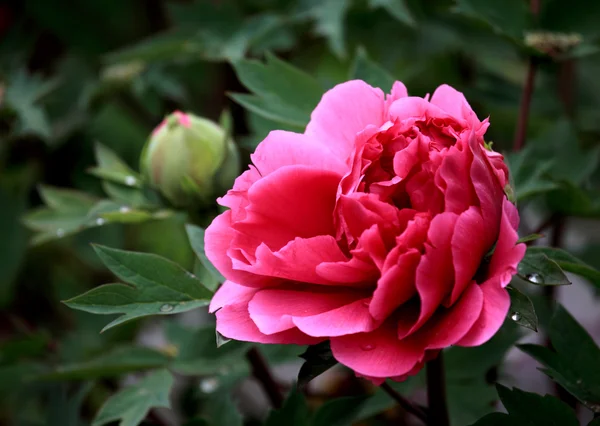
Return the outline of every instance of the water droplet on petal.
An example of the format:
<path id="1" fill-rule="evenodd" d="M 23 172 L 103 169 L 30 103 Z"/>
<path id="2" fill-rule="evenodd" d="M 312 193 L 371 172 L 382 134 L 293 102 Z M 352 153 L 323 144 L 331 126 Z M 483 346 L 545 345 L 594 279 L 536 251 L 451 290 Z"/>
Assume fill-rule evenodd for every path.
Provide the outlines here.
<path id="1" fill-rule="evenodd" d="M 526 276 L 526 279 L 532 283 L 541 284 L 544 282 L 543 278 L 540 274 L 536 273 L 531 273 Z"/>
<path id="2" fill-rule="evenodd" d="M 122 206 L 121 208 L 120 206 L 119 212 L 122 213 L 128 213 L 130 210 L 130 208 L 126 206 Z"/>
<path id="3" fill-rule="evenodd" d="M 368 300 L 363 300 L 362 303 L 364 306 L 369 307 L 370 305 L 370 301 Z"/>
<path id="4" fill-rule="evenodd" d="M 125 184 L 129 186 L 133 186 L 137 184 L 137 179 L 133 176 L 126 176 L 125 179 Z"/>
<path id="5" fill-rule="evenodd" d="M 165 304 L 161 306 L 160 309 L 161 312 L 171 312 L 174 308 L 174 306 L 170 304 Z"/>
<path id="6" fill-rule="evenodd" d="M 361 344 L 360 346 L 363 351 L 371 351 L 371 350 L 375 349 L 375 345 L 371 344 Z"/>
<path id="7" fill-rule="evenodd" d="M 218 379 L 214 378 L 206 378 L 200 382 L 200 388 L 202 392 L 207 393 L 211 393 L 218 389 L 219 383 Z"/>
<path id="8" fill-rule="evenodd" d="M 511 314 L 511 319 L 516 322 L 520 320 L 521 316 L 518 312 L 515 312 Z"/>
<path id="9" fill-rule="evenodd" d="M 97 226 L 101 226 L 105 224 L 105 219 L 98 217 L 100 218 L 97 218 L 95 222 Z"/>
<path id="10" fill-rule="evenodd" d="M 56 230 L 56 236 L 60 238 L 64 236 L 65 235 L 65 231 L 62 229 L 60 228 Z"/>

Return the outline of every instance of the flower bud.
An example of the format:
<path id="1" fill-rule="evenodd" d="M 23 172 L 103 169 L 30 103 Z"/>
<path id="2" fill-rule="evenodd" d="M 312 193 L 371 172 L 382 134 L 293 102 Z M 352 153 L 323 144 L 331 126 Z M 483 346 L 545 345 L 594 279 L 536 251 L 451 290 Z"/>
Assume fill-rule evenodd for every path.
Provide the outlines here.
<path id="1" fill-rule="evenodd" d="M 141 168 L 142 172 L 151 185 L 156 188 L 174 205 L 180 207 L 207 202 L 226 191 L 230 187 L 239 173 L 239 158 L 236 146 L 224 129 L 210 120 L 193 115 L 175 111 L 166 118 L 152 133 L 143 151 L 141 159 Z"/>

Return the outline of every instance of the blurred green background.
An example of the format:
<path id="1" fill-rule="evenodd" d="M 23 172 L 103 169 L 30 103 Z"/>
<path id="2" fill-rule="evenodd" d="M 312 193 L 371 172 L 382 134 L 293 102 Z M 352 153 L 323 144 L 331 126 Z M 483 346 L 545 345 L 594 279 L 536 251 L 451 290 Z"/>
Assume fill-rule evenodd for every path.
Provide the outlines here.
<path id="1" fill-rule="evenodd" d="M 46 186 L 72 188 L 100 199 L 107 187 L 87 170 L 96 164 L 94 148 L 98 142 L 116 152 L 134 171 L 139 169 L 139 154 L 152 129 L 175 108 L 217 120 L 225 109 L 232 115 L 232 134 L 242 152 L 244 166 L 257 143 L 273 128 L 301 131 L 314 104 L 303 99 L 302 87 L 292 79 L 276 87 L 276 74 L 249 75 L 244 58 L 263 60 L 269 52 L 309 74 L 323 91 L 354 76 L 387 83 L 392 78 L 404 81 L 411 94 L 423 96 L 445 82 L 463 91 L 480 118 L 489 116 L 492 124 L 485 138 L 499 152 L 511 151 L 526 73 L 532 57 L 537 69 L 525 151 L 508 155 L 524 217 L 524 230 L 531 231 L 547 217 L 586 219 L 588 234 L 573 247 L 589 262 L 598 264 L 600 201 L 600 78 L 600 2 L 545 0 L 538 18 L 529 13 L 527 2 L 484 0 L 171 0 L 18 0 L 0 3 L 0 423 L 20 425 L 87 425 L 105 399 L 122 383 L 122 375 L 164 365 L 163 356 L 179 356 L 185 346 L 191 360 L 211 357 L 187 346 L 196 334 L 176 323 L 167 323 L 167 339 L 152 343 L 159 351 L 136 353 L 146 322 L 136 322 L 99 334 L 107 319 L 69 309 L 59 302 L 116 279 L 102 266 L 89 243 L 160 254 L 191 270 L 196 260 L 183 226 L 187 217 L 182 213 L 138 223 L 109 223 L 104 226 L 85 226 L 82 232 L 69 232 L 69 212 L 45 217 L 43 238 L 36 240 L 24 225 L 23 216 L 43 205 L 39 190 Z M 185 420 L 206 412 L 194 385 L 180 396 L 177 408 Z M 525 36 L 542 30 L 576 35 L 572 44 L 550 40 L 550 46 Z M 180 367 L 184 375 L 203 376 L 206 370 Z M 353 380 L 345 385 L 350 394 L 364 391 Z M 274 360 L 291 358 L 274 350 L 267 355 Z M 209 423 L 233 426 L 240 418 Z M 465 417 L 470 421 L 482 414 L 481 407 Z M 214 211 L 203 212 L 200 222 L 207 223 Z M 248 415 L 245 423 L 256 423 L 256 416 Z M 93 387 L 78 379 L 95 379 Z M 148 423 L 164 421 L 149 416 Z M 301 351 L 292 349 L 292 358 Z"/>

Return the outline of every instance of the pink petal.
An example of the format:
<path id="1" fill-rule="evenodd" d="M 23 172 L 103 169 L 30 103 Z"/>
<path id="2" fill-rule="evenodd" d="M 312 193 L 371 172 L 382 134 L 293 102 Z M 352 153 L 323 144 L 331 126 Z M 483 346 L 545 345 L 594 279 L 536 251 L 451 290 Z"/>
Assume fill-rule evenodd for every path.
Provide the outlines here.
<path id="1" fill-rule="evenodd" d="M 470 284 L 479 268 L 484 256 L 492 247 L 494 241 L 490 239 L 486 229 L 491 225 L 485 223 L 478 207 L 473 206 L 459 216 L 455 226 L 451 242 L 453 263 L 455 272 L 455 281 L 448 305 L 452 305 L 456 302 L 466 287 Z"/>
<path id="2" fill-rule="evenodd" d="M 340 174 L 340 177 L 348 171 L 348 167 L 341 158 L 334 156 L 332 152 L 324 145 L 303 134 L 296 133 L 285 131 L 276 130 L 271 132 L 257 147 L 251 158 L 256 167 L 263 177 L 282 167 L 292 165 L 303 165 L 312 167 L 323 170 L 329 170 Z"/>
<path id="3" fill-rule="evenodd" d="M 347 257 L 343 254 L 334 238 L 328 235 L 323 235 L 307 239 L 296 238 L 280 249 L 274 252 L 264 243 L 258 246 L 255 253 L 255 261 L 249 264 L 233 259 L 233 268 L 245 271 L 258 275 L 281 278 L 288 280 L 316 284 L 336 284 L 335 277 L 330 280 L 317 273 L 317 267 L 324 262 L 344 262 L 348 261 Z"/>
<path id="4" fill-rule="evenodd" d="M 369 313 L 369 307 L 368 299 L 362 299 L 335 309 L 317 315 L 309 316 L 294 317 L 293 322 L 301 331 L 311 336 L 320 337 L 331 337 L 371 331 L 378 327 L 380 322 L 375 320 Z"/>
<path id="5" fill-rule="evenodd" d="M 217 331 L 225 337 L 236 340 L 263 343 L 292 344 L 305 345 L 316 344 L 323 340 L 306 335 L 295 328 L 278 333 L 267 335 L 261 333 L 250 317 L 247 304 L 239 303 L 240 304 L 227 305 L 220 309 L 216 312 L 217 324 Z"/>
<path id="6" fill-rule="evenodd" d="M 496 333 L 503 323 L 510 307 L 510 297 L 507 291 L 502 287 L 498 277 L 494 277 L 479 286 L 483 293 L 483 308 L 479 317 L 469 332 L 459 341 L 456 344 L 460 346 L 470 347 L 471 346 L 478 346 L 486 342 Z"/>
<path id="7" fill-rule="evenodd" d="M 384 94 L 380 89 L 374 88 L 359 80 L 353 80 L 338 85 L 324 94 L 321 100 L 311 115 L 311 120 L 307 126 L 305 134 L 324 145 L 343 161 L 348 159 L 355 146 L 355 139 L 357 134 L 369 125 L 379 126 L 385 122 L 384 115 Z"/>
<path id="8" fill-rule="evenodd" d="M 316 315 L 331 311 L 356 301 L 364 296 L 359 293 L 347 291 L 342 291 L 335 293 L 318 293 L 307 291 L 299 291 L 274 289 L 260 291 L 254 296 L 248 305 L 250 316 L 261 332 L 266 334 L 270 334 L 294 327 L 293 318 L 298 317 L 304 317 Z"/>
<path id="9" fill-rule="evenodd" d="M 435 91 L 430 100 L 431 104 L 436 105 L 450 115 L 456 118 L 468 121 L 472 120 L 475 114 L 462 93 L 448 85 L 445 84 L 438 87 Z"/>
<path id="10" fill-rule="evenodd" d="M 484 149 L 478 141 L 473 133 L 471 133 L 468 140 L 469 146 L 474 155 L 470 171 L 471 180 L 476 194 L 479 200 L 484 221 L 487 225 L 487 232 L 494 240 L 497 236 L 499 223 L 502 210 L 502 201 L 505 197 L 504 192 L 490 165 L 489 160 L 483 150 Z"/>
<path id="11" fill-rule="evenodd" d="M 440 188 L 444 194 L 445 211 L 448 211 L 459 214 L 476 204 L 478 200 L 472 185 L 469 171 L 471 163 L 472 156 L 468 147 L 464 147 L 459 143 L 448 150 L 447 154 L 443 159 L 442 164 L 437 173 L 435 180 L 438 188 L 443 181 L 444 189 Z"/>
<path id="12" fill-rule="evenodd" d="M 249 246 L 253 245 L 255 249 L 260 243 L 264 243 L 272 250 L 278 250 L 296 237 L 309 238 L 316 236 L 334 234 L 333 215 L 337 189 L 340 177 L 337 173 L 303 166 L 286 166 L 275 171 L 255 183 L 248 191 L 249 204 L 246 210 L 246 218 L 241 222 L 234 223 L 235 229 L 246 236 Z M 252 247 L 247 247 L 247 251 L 250 252 Z"/>
<path id="13" fill-rule="evenodd" d="M 261 178 L 261 176 L 254 166 L 250 165 L 248 169 L 237 178 L 232 189 L 228 191 L 226 195 L 216 200 L 220 205 L 228 207 L 232 210 L 232 221 L 238 221 L 243 220 L 245 216 L 245 209 L 249 202 L 247 194 L 249 188 L 257 181 Z"/>
<path id="14" fill-rule="evenodd" d="M 375 289 L 369 310 L 375 319 L 383 320 L 389 316 L 393 311 L 411 298 L 416 293 L 415 282 L 415 272 L 421 256 L 418 250 L 412 249 L 407 252 L 399 256 L 397 264 L 388 269 L 377 282 L 377 288 Z"/>
<path id="15" fill-rule="evenodd" d="M 398 99 L 403 98 L 408 96 L 407 88 L 405 86 L 402 82 L 396 81 L 393 85 L 390 94 L 386 95 L 385 104 L 386 108 L 386 112 L 385 116 L 387 117 L 390 106 Z"/>
<path id="16" fill-rule="evenodd" d="M 245 303 L 247 304 L 258 290 L 256 288 L 252 288 L 240 285 L 230 281 L 225 281 L 219 288 L 214 295 L 209 306 L 209 312 L 212 313 L 221 308 L 229 304 L 234 304 Z"/>
<path id="17" fill-rule="evenodd" d="M 418 320 L 407 334 L 411 333 L 419 328 L 431 317 L 442 301 L 451 290 L 454 276 L 454 270 L 452 261 L 451 240 L 458 217 L 456 214 L 446 212 L 433 217 L 428 233 L 428 241 L 425 245 L 426 249 L 417 268 L 416 277 L 416 286 L 421 302 L 421 311 Z"/>
<path id="18" fill-rule="evenodd" d="M 437 106 L 430 103 L 424 99 L 419 97 L 410 96 L 396 100 L 390 107 L 389 112 L 390 118 L 401 121 L 413 119 L 439 118 L 443 119 L 450 118 L 450 115 Z"/>
<path id="19" fill-rule="evenodd" d="M 449 308 L 437 312 L 419 331 L 414 334 L 414 338 L 423 341 L 426 345 L 428 349 L 442 349 L 454 344 L 463 338 L 467 332 L 472 329 L 473 325 L 478 319 L 482 311 L 484 297 L 482 292 L 477 283 L 473 282 L 467 288 L 458 302 Z"/>
<path id="20" fill-rule="evenodd" d="M 500 227 L 499 237 L 489 265 L 489 275 L 494 276 L 499 275 L 502 287 L 507 286 L 512 277 L 517 271 L 517 266 L 525 254 L 526 250 L 526 244 L 515 244 L 518 239 L 517 229 L 519 220 L 517 208 L 508 200 L 504 198 L 502 221 Z"/>
<path id="21" fill-rule="evenodd" d="M 399 376 L 409 373 L 419 363 L 424 356 L 424 351 L 423 347 L 413 342 L 401 341 L 396 338 L 396 329 L 394 321 L 388 321 L 372 332 L 347 335 L 331 338 L 331 350 L 336 360 L 354 370 L 357 374 L 374 378 Z"/>
<path id="22" fill-rule="evenodd" d="M 231 222 L 232 211 L 228 210 L 215 218 L 209 227 L 205 230 L 205 251 L 208 259 L 226 279 L 235 282 L 241 282 L 248 286 L 259 287 L 272 284 L 272 280 L 267 278 L 254 275 L 247 272 L 233 269 L 231 257 L 228 255 L 232 242 L 236 235 Z"/>

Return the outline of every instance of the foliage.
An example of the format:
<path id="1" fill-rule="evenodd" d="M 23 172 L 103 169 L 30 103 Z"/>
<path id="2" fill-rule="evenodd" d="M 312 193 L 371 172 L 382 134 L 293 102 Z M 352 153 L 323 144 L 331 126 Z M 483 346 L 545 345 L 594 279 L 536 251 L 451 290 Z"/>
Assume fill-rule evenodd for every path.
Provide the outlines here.
<path id="1" fill-rule="evenodd" d="M 537 17 L 524 1 L 452 0 L 313 0 L 133 1 L 74 0 L 67 3 L 30 0 L 0 6 L 0 301 L 0 423 L 10 425 L 55 425 L 82 426 L 159 424 L 162 415 L 172 423 L 192 426 L 401 424 L 405 419 L 389 394 L 336 365 L 327 342 L 311 347 L 260 346 L 269 365 L 299 369 L 297 384 L 281 383 L 289 392 L 281 408 L 272 410 L 245 390 L 246 379 L 256 371 L 244 359 L 249 343 L 219 340 L 205 307 L 224 279 L 204 254 L 204 230 L 221 208 L 215 204 L 184 210 L 174 208 L 139 173 L 140 152 L 153 128 L 172 110 L 190 111 L 217 121 L 225 110 L 231 111 L 231 134 L 242 150 L 244 167 L 257 144 L 273 129 L 303 131 L 324 91 L 347 79 L 362 79 L 386 92 L 400 79 L 419 97 L 447 82 L 465 93 L 480 118 L 490 116 L 489 140 L 510 166 L 514 196 L 522 213 L 521 235 L 529 247 L 509 290 L 512 305 L 505 324 L 492 340 L 476 348 L 453 347 L 445 351 L 446 389 L 452 425 L 577 425 L 575 412 L 557 397 L 537 395 L 515 388 L 503 358 L 523 334 L 537 330 L 550 338 L 551 347 L 528 344 L 518 347 L 540 363 L 542 371 L 592 412 L 600 412 L 599 348 L 590 335 L 563 306 L 557 306 L 549 324 L 542 314 L 552 308 L 537 302 L 548 286 L 573 284 L 564 291 L 588 284 L 600 289 L 598 222 L 600 218 L 600 83 L 599 2 L 545 0 Z M 524 149 L 511 150 L 529 63 L 537 70 Z M 424 394 L 425 381 L 423 373 L 389 386 L 407 398 Z M 574 256 L 561 240 L 559 223 L 586 228 Z M 554 232 L 534 228 L 550 217 Z M 321 374 L 331 379 L 325 384 L 309 381 Z M 499 399 L 507 412 L 493 412 Z"/>

